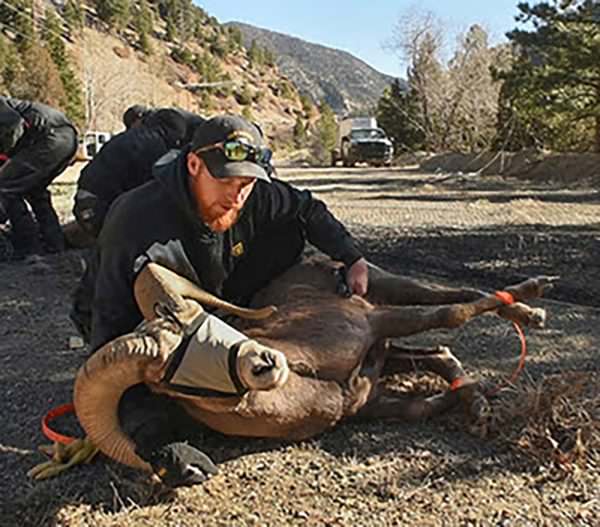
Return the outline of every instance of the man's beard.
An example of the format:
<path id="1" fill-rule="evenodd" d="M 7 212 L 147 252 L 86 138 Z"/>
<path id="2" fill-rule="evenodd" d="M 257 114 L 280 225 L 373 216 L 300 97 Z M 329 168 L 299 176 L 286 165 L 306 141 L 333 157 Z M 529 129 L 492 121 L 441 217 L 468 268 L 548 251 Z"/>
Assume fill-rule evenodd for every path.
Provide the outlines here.
<path id="1" fill-rule="evenodd" d="M 206 222 L 206 225 L 209 227 L 211 231 L 221 233 L 226 231 L 232 227 L 238 220 L 240 213 L 240 211 L 236 209 L 231 209 L 212 220 Z"/>

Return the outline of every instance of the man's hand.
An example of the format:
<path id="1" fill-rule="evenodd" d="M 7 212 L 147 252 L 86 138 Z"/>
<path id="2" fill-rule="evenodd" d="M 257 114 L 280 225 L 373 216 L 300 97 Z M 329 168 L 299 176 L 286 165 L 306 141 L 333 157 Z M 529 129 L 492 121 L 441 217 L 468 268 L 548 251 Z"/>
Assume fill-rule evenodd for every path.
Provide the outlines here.
<path id="1" fill-rule="evenodd" d="M 347 284 L 353 294 L 356 294 L 363 297 L 367 292 L 368 286 L 368 268 L 366 260 L 364 258 L 360 258 L 347 270 Z"/>

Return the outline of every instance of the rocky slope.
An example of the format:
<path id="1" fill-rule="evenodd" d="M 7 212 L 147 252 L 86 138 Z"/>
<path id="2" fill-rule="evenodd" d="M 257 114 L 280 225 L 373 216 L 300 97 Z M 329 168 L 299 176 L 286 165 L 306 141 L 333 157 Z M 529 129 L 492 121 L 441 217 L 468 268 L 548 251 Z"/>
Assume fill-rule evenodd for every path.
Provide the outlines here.
<path id="1" fill-rule="evenodd" d="M 361 60 L 347 52 L 312 43 L 284 34 L 237 22 L 232 22 L 223 25 L 238 27 L 242 33 L 245 45 L 248 49 L 254 40 L 260 46 L 271 50 L 277 56 L 277 64 L 282 72 L 294 82 L 301 92 L 309 94 L 316 101 L 324 100 L 339 114 L 362 110 L 376 104 L 384 89 L 394 79 L 376 70 Z"/>
<path id="2" fill-rule="evenodd" d="M 124 109 L 133 104 L 142 104 L 155 107 L 176 106 L 208 116 L 218 113 L 242 113 L 247 117 L 260 122 L 268 137 L 283 141 L 291 135 L 296 116 L 303 112 L 296 87 L 274 66 L 263 65 L 259 68 L 252 64 L 247 52 L 242 46 L 233 46 L 228 30 L 207 14 L 201 30 L 202 38 L 178 38 L 174 41 L 169 41 L 165 22 L 156 13 L 150 40 L 152 54 L 143 54 L 136 42 L 137 37 L 131 26 L 119 33 L 110 30 L 98 18 L 94 10 L 87 4 L 86 13 L 88 22 L 82 32 L 72 34 L 68 43 L 68 51 L 74 60 L 75 68 L 85 94 L 88 118 L 87 129 L 94 130 L 118 131 L 122 128 L 121 117 Z"/>

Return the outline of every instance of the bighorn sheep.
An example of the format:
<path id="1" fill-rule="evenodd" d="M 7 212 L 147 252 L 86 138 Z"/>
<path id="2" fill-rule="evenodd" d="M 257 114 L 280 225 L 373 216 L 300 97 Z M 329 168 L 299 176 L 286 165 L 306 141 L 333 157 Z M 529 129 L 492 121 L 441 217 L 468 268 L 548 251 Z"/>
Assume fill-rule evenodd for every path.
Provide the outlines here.
<path id="1" fill-rule="evenodd" d="M 296 265 L 255 296 L 252 305 L 271 306 L 258 311 L 240 311 L 202 291 L 186 280 L 155 264 L 148 264 L 135 281 L 135 295 L 146 321 L 134 332 L 108 343 L 89 358 L 78 374 L 75 386 L 75 404 L 78 417 L 91 440 L 108 456 L 128 465 L 148 470 L 150 466 L 135 454 L 132 442 L 120 429 L 117 414 L 119 399 L 126 389 L 137 383 L 146 383 L 152 390 L 176 397 L 191 416 L 212 428 L 225 434 L 298 440 L 319 434 L 348 417 L 421 419 L 448 409 L 460 401 L 472 402 L 478 396 L 477 383 L 467 379 L 460 362 L 444 347 L 422 350 L 397 348 L 389 338 L 406 336 L 435 328 L 456 328 L 481 313 L 494 311 L 504 318 L 535 326 L 544 325 L 545 311 L 519 303 L 540 296 L 553 279 L 546 276 L 531 279 L 506 289 L 517 302 L 507 306 L 497 295 L 474 290 L 424 285 L 412 280 L 396 276 L 374 266 L 369 267 L 369 291 L 366 298 L 345 298 L 336 293 L 335 265 L 329 260 L 313 260 Z M 189 323 L 204 312 L 196 300 L 203 304 L 216 306 L 243 316 L 264 317 L 257 320 L 239 320 L 236 324 L 249 339 L 239 351 L 236 364 L 239 379 L 249 390 L 244 394 L 219 397 L 191 397 L 173 388 L 164 378 Z M 424 369 L 434 371 L 449 383 L 462 379 L 460 388 L 426 398 L 403 399 L 381 390 L 378 381 L 385 375 L 410 369 L 416 359 Z"/>

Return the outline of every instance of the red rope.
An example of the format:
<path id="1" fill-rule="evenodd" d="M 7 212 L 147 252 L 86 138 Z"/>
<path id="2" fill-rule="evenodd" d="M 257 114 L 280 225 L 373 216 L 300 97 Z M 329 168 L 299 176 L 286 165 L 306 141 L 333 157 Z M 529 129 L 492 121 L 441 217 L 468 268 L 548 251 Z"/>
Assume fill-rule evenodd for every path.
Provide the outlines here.
<path id="1" fill-rule="evenodd" d="M 527 348 L 525 336 L 522 328 L 519 323 L 513 321 L 513 325 L 520 341 L 520 350 L 519 361 L 517 366 L 511 375 L 509 379 L 502 384 L 494 387 L 486 392 L 486 396 L 490 397 L 498 393 L 503 386 L 509 384 L 514 384 L 525 365 L 527 353 Z M 507 305 L 514 304 L 515 302 L 514 296 L 510 293 L 506 291 L 496 291 L 494 296 Z"/>
<path id="2" fill-rule="evenodd" d="M 508 384 L 514 384 L 525 365 L 527 350 L 526 339 L 523 330 L 519 323 L 513 321 L 513 325 L 520 341 L 520 348 L 519 363 L 509 378 L 503 383 L 492 388 L 485 393 L 486 396 L 490 397 L 499 392 L 502 387 Z M 508 305 L 515 303 L 514 295 L 506 291 L 496 291 L 494 294 L 497 299 Z M 450 390 L 455 391 L 463 385 L 466 378 L 461 377 L 454 380 L 450 386 Z"/>
<path id="3" fill-rule="evenodd" d="M 71 403 L 67 403 L 50 410 L 42 419 L 42 430 L 45 436 L 52 441 L 55 441 L 67 445 L 76 439 L 76 438 L 58 433 L 49 426 L 49 422 L 63 415 L 74 412 L 74 405 Z"/>

